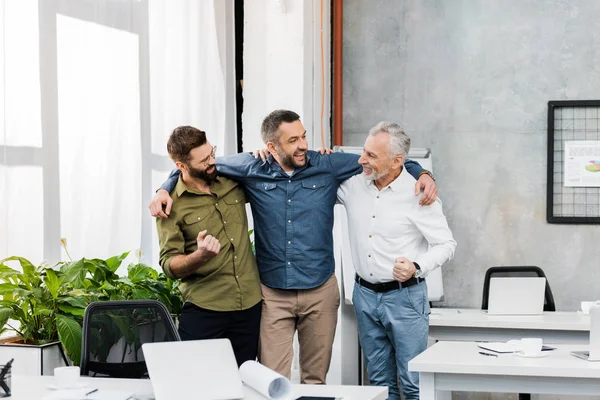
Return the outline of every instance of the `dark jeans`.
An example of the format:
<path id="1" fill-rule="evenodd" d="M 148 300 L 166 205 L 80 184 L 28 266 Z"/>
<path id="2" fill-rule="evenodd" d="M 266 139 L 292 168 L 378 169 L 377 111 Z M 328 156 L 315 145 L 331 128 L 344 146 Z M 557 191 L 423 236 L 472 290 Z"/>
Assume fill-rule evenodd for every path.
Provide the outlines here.
<path id="1" fill-rule="evenodd" d="M 226 338 L 231 341 L 238 366 L 248 360 L 255 360 L 257 356 L 262 305 L 262 301 L 247 310 L 237 311 L 214 311 L 201 308 L 187 301 L 183 306 L 180 317 L 178 330 L 182 340 L 192 340 Z"/>

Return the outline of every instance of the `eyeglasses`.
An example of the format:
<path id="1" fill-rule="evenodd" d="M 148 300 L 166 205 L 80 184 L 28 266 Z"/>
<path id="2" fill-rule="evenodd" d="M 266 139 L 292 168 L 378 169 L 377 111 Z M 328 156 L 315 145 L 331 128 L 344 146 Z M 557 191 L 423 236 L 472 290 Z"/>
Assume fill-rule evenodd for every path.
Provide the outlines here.
<path id="1" fill-rule="evenodd" d="M 211 152 L 207 157 L 200 161 L 200 163 L 207 167 L 211 164 L 209 162 L 211 158 L 215 158 L 217 146 L 213 146 Z"/>

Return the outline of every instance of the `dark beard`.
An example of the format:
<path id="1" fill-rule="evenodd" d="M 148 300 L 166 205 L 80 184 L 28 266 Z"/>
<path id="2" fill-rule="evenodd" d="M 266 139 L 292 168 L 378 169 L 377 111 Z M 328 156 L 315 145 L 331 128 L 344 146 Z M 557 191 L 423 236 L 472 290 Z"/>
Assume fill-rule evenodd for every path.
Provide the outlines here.
<path id="1" fill-rule="evenodd" d="M 281 161 L 281 164 L 286 167 L 295 169 L 298 168 L 303 167 L 306 163 L 306 157 L 307 153 L 305 153 L 305 161 L 303 164 L 299 164 L 294 160 L 293 155 L 289 155 L 283 152 L 282 150 L 278 149 L 278 155 Z"/>
<path id="2" fill-rule="evenodd" d="M 214 163 L 205 170 L 198 169 L 188 166 L 188 172 L 191 177 L 202 180 L 203 181 L 210 185 L 216 180 L 217 176 L 217 170 Z M 207 170 L 211 169 L 213 167 L 213 171 L 211 173 L 207 173 Z"/>

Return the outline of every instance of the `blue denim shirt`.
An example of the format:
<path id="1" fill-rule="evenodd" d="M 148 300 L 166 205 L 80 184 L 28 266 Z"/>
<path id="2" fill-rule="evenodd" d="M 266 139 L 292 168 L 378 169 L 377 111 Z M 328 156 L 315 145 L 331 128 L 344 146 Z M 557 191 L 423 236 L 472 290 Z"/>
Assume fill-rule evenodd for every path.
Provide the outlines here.
<path id="1" fill-rule="evenodd" d="M 334 273 L 333 238 L 333 208 L 336 202 L 338 186 L 346 179 L 361 172 L 363 167 L 358 163 L 359 155 L 346 153 L 335 153 L 324 155 L 314 151 L 308 151 L 306 164 L 288 175 L 271 156 L 264 162 L 247 153 L 217 158 L 217 166 L 219 174 L 238 181 L 244 185 L 251 207 L 254 220 L 256 257 L 262 283 L 269 287 L 279 289 L 310 289 L 321 285 Z M 417 162 L 406 160 L 405 165 L 408 172 L 417 178 L 422 169 Z M 175 170 L 161 188 L 171 192 L 176 184 L 179 171 Z"/>

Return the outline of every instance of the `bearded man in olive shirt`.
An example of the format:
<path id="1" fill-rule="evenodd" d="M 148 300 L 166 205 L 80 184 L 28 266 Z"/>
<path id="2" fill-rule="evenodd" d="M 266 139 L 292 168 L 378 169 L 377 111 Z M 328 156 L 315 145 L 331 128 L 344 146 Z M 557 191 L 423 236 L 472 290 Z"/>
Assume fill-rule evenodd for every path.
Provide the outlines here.
<path id="1" fill-rule="evenodd" d="M 189 126 L 180 126 L 172 132 L 167 145 L 167 151 L 181 173 L 172 195 L 173 203 L 169 219 L 156 218 L 160 247 L 160 264 L 166 275 L 179 280 L 184 303 L 179 324 L 179 333 L 183 340 L 226 338 L 231 341 L 238 365 L 256 359 L 261 315 L 261 289 L 258 271 L 248 234 L 248 226 L 245 208 L 246 201 L 243 189 L 234 181 L 217 175 L 215 163 L 215 148 L 210 145 L 204 132 Z"/>

